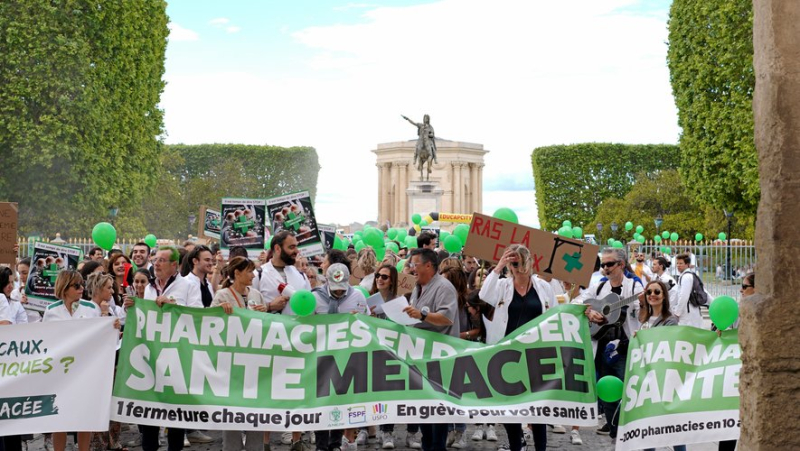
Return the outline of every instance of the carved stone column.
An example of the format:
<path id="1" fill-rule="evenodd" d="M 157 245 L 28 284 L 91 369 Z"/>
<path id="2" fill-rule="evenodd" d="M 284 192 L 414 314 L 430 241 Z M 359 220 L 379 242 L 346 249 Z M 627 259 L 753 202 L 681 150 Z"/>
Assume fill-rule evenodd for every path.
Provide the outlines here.
<path id="1" fill-rule="evenodd" d="M 396 214 L 393 225 L 402 222 L 407 222 L 409 217 L 407 210 L 408 206 L 408 198 L 407 194 L 408 184 L 408 162 L 403 161 L 395 164 L 398 174 L 397 178 L 396 197 Z"/>
<path id="2" fill-rule="evenodd" d="M 800 449 L 800 430 L 796 423 L 800 413 L 800 337 L 800 311 L 797 307 L 797 294 L 800 290 L 800 279 L 790 276 L 799 272 L 800 238 L 800 187 L 797 176 L 800 170 L 800 46 L 800 2 L 780 0 L 755 0 L 753 4 L 754 20 L 753 44 L 756 87 L 753 102 L 756 147 L 758 152 L 761 194 L 758 210 L 756 230 L 756 246 L 758 261 L 755 295 L 744 299 L 741 304 L 741 325 L 739 333 L 743 365 L 740 377 L 740 395 L 741 438 L 737 450 L 755 450 Z"/>

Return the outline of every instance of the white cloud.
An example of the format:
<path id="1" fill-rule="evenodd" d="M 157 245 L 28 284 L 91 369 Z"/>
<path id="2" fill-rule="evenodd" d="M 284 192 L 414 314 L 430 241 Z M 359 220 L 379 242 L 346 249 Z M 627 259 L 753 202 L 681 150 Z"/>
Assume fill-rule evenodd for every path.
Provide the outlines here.
<path id="1" fill-rule="evenodd" d="M 169 39 L 171 42 L 184 41 L 197 41 L 199 37 L 198 33 L 189 29 L 184 28 L 175 22 L 168 23 L 168 27 L 170 31 L 169 35 Z"/>
<path id="2" fill-rule="evenodd" d="M 220 18 L 215 18 L 209 21 L 209 24 L 216 27 L 220 27 L 225 25 L 229 23 L 231 21 L 227 18 L 223 17 L 218 17 Z"/>
<path id="3" fill-rule="evenodd" d="M 372 151 L 379 143 L 416 138 L 413 129 L 398 116 L 402 113 L 416 119 L 429 112 L 438 137 L 483 144 L 489 152 L 484 170 L 484 213 L 504 205 L 517 211 L 523 224 L 538 224 L 532 187 L 531 150 L 542 145 L 596 141 L 636 143 L 675 143 L 679 133 L 666 63 L 666 18 L 615 13 L 615 9 L 636 4 L 635 0 L 532 2 L 525 0 L 444 0 L 437 3 L 406 7 L 369 9 L 362 24 L 308 27 L 291 35 L 315 54 L 302 62 L 307 69 L 295 78 L 270 78 L 254 73 L 219 73 L 178 76 L 167 72 L 167 86 L 162 100 L 169 142 L 235 142 L 283 145 L 311 145 L 317 149 L 322 167 L 318 187 L 317 217 L 324 223 L 372 220 L 377 214 L 377 172 Z M 510 192 L 507 180 L 530 181 L 524 190 Z M 261 54 L 246 57 L 268 59 L 270 49 Z"/>
<path id="4" fill-rule="evenodd" d="M 228 26 L 230 27 L 226 27 L 226 32 L 231 33 L 236 33 L 240 31 L 241 31 L 241 27 L 235 26 Z"/>
<path id="5" fill-rule="evenodd" d="M 366 3 L 348 3 L 348 4 L 340 6 L 333 7 L 332 9 L 336 11 L 344 11 L 352 9 L 362 9 L 374 7 L 378 5 Z"/>

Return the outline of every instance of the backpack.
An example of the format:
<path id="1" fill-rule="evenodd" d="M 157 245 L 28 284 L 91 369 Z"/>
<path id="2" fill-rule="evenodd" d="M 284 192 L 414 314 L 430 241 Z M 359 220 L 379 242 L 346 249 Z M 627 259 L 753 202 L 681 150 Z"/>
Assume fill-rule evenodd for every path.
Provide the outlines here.
<path id="1" fill-rule="evenodd" d="M 689 299 L 690 304 L 696 307 L 708 307 L 711 301 L 710 297 L 706 291 L 705 291 L 703 283 L 700 276 L 693 273 L 693 284 Z M 679 281 L 680 284 L 680 278 Z"/>

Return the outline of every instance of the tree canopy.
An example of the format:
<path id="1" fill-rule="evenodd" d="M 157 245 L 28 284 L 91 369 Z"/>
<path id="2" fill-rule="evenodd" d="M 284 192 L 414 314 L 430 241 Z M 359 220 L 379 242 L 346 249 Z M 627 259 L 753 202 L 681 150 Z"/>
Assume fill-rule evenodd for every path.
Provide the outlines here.
<path id="1" fill-rule="evenodd" d="M 678 110 L 678 118 L 681 129 L 680 146 L 682 153 L 681 173 L 692 194 L 705 204 L 749 214 L 755 213 L 760 195 L 757 158 L 754 141 L 754 128 L 752 101 L 755 84 L 753 65 L 752 19 L 752 0 L 674 0 L 670 9 L 668 63 L 674 97 Z"/>
<path id="2" fill-rule="evenodd" d="M 564 220 L 569 220 L 576 226 L 589 224 L 595 217 L 599 205 L 606 199 L 623 197 L 631 190 L 638 172 L 652 174 L 661 170 L 677 168 L 680 162 L 679 147 L 672 145 L 634 145 L 603 143 L 585 143 L 581 144 L 551 146 L 534 149 L 532 157 L 538 214 L 541 226 L 548 230 L 557 230 Z"/>
<path id="3" fill-rule="evenodd" d="M 127 212 L 140 203 L 146 189 L 154 182 L 159 160 L 163 119 L 158 104 L 162 90 L 167 30 L 166 2 L 160 1 L 134 2 L 7 0 L 0 3 L 0 160 L 0 199 L 19 202 L 20 233 L 38 232 L 43 234 L 84 235 L 113 206 Z"/>

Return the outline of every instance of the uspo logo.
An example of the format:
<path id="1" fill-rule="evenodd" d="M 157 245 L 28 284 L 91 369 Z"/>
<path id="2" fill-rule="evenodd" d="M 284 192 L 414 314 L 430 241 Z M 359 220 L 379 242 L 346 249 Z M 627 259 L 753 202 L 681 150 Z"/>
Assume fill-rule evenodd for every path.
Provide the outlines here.
<path id="1" fill-rule="evenodd" d="M 373 420 L 378 420 L 387 419 L 388 409 L 388 404 L 374 404 L 372 407 L 373 414 L 372 417 Z"/>
<path id="2" fill-rule="evenodd" d="M 348 408 L 348 420 L 349 424 L 361 424 L 366 423 L 366 408 L 363 406 L 357 406 Z"/>

